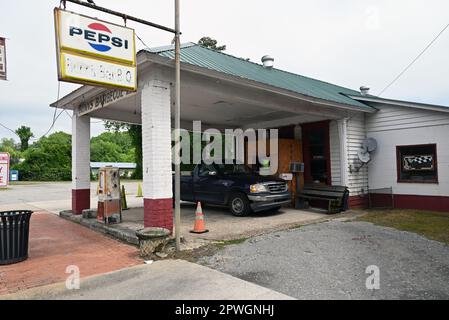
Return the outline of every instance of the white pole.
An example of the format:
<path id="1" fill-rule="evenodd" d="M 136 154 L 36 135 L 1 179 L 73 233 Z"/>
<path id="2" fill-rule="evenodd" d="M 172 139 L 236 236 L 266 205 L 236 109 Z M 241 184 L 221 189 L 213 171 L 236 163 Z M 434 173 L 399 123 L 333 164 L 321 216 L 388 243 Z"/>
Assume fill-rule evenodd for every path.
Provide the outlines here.
<path id="1" fill-rule="evenodd" d="M 180 122 L 180 19 L 180 15 L 179 0 L 175 0 L 175 71 L 175 145 L 179 145 L 180 137 L 179 138 Z M 180 250 L 180 230 L 181 226 L 180 207 L 180 168 L 179 153 L 175 152 L 175 213 L 175 228 L 176 250 L 178 253 Z"/>

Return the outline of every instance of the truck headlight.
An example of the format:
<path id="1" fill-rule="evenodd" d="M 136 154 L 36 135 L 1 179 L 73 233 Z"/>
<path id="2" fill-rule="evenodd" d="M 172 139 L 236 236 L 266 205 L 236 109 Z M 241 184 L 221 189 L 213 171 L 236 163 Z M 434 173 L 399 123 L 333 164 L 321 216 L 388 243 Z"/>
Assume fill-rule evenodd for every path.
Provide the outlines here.
<path id="1" fill-rule="evenodd" d="M 257 193 L 268 192 L 266 185 L 260 184 L 252 184 L 254 185 L 250 185 L 250 192 L 253 193 Z"/>

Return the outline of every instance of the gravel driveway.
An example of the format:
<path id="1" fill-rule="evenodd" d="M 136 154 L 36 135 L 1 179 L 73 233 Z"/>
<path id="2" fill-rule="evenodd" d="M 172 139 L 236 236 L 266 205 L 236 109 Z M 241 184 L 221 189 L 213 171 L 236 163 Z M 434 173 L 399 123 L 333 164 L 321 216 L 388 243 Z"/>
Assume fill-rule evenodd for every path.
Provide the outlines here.
<path id="1" fill-rule="evenodd" d="M 300 299 L 449 299 L 449 246 L 427 239 L 415 234 L 378 226 L 365 222 L 346 222 L 334 220 L 330 222 L 322 223 L 253 238 L 241 244 L 228 246 L 212 257 L 204 258 L 201 262 L 211 267 L 240 278 Z M 366 279 L 371 275 L 364 272 L 370 264 L 379 267 L 379 289 L 366 289 Z"/>

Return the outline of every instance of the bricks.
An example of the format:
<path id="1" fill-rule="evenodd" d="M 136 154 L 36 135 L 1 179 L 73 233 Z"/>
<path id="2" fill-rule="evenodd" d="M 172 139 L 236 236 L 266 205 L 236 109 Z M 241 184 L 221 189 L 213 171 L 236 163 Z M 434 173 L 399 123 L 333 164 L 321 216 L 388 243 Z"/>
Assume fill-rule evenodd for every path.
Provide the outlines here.
<path id="1" fill-rule="evenodd" d="M 156 71 L 146 78 L 141 78 L 142 84 L 141 104 L 142 106 L 142 132 L 143 154 L 143 184 L 144 206 L 144 227 L 163 227 L 172 231 L 173 225 L 172 194 L 172 172 L 171 149 L 171 117 L 170 112 L 171 108 L 171 89 L 170 82 L 166 75 Z"/>
<path id="2" fill-rule="evenodd" d="M 150 79 L 144 87 L 142 91 L 142 132 L 143 154 L 143 188 L 144 198 L 155 199 L 164 199 L 172 197 L 172 177 L 171 154 L 171 129 L 170 106 L 170 82 Z"/>
<path id="3" fill-rule="evenodd" d="M 79 215 L 83 209 L 90 209 L 90 117 L 86 116 L 77 117 L 74 113 L 72 120 L 72 212 Z"/>
<path id="4" fill-rule="evenodd" d="M 84 116 L 79 117 L 74 114 L 72 118 L 72 211 L 76 214 L 80 214 L 83 209 L 90 208 L 90 117 Z"/>
<path id="5" fill-rule="evenodd" d="M 86 116 L 77 117 L 75 114 L 72 118 L 72 189 L 86 189 L 90 188 L 90 117 Z"/>
<path id="6" fill-rule="evenodd" d="M 79 267 L 81 278 L 93 275 L 109 272 L 143 263 L 138 254 L 138 249 L 109 238 L 80 225 L 60 218 L 52 214 L 46 213 L 34 213 L 31 218 L 30 230 L 29 257 L 26 261 L 16 264 L 0 266 L 0 299 L 2 294 L 12 293 L 29 288 L 65 281 L 69 275 L 65 273 L 68 265 L 75 265 Z"/>
<path id="7" fill-rule="evenodd" d="M 78 215 L 82 213 L 82 210 L 91 208 L 90 207 L 90 189 L 80 189 L 76 190 L 72 190 L 72 211 L 73 213 Z"/>
<path id="8" fill-rule="evenodd" d="M 171 197 L 167 199 L 144 199 L 144 227 L 162 227 L 168 229 L 171 233 L 173 229 L 173 202 Z"/>

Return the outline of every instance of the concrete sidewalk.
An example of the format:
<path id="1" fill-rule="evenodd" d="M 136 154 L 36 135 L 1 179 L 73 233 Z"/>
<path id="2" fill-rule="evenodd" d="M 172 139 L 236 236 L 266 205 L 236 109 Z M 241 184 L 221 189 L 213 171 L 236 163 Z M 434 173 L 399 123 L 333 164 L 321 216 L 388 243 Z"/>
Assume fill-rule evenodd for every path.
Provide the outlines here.
<path id="1" fill-rule="evenodd" d="M 196 204 L 193 203 L 181 202 L 181 234 L 187 241 L 208 240 L 231 240 L 251 237 L 275 231 L 284 230 L 289 228 L 327 220 L 336 218 L 342 215 L 329 215 L 317 210 L 313 211 L 298 210 L 290 208 L 283 208 L 276 212 L 265 212 L 253 213 L 245 217 L 236 217 L 231 214 L 227 208 L 212 206 L 203 206 L 203 212 L 205 216 L 205 223 L 209 233 L 196 234 L 190 233 L 195 222 L 195 214 Z M 133 208 L 122 212 L 123 223 L 106 225 L 98 221 L 94 218 L 86 219 L 79 215 L 73 215 L 69 212 L 62 212 L 60 216 L 81 224 L 90 228 L 110 235 L 113 237 L 132 244 L 137 245 L 138 241 L 134 231 L 144 228 L 144 212 L 143 208 Z"/>
<path id="2" fill-rule="evenodd" d="M 64 283 L 36 288 L 5 296 L 0 296 L 0 299 L 97 299 L 103 300 L 118 299 L 173 300 L 229 300 L 233 299 L 242 300 L 289 300 L 293 298 L 277 292 L 202 266 L 182 260 L 165 260 L 155 262 L 150 265 L 142 265 L 124 269 L 106 274 L 82 279 L 79 290 L 67 290 Z"/>

